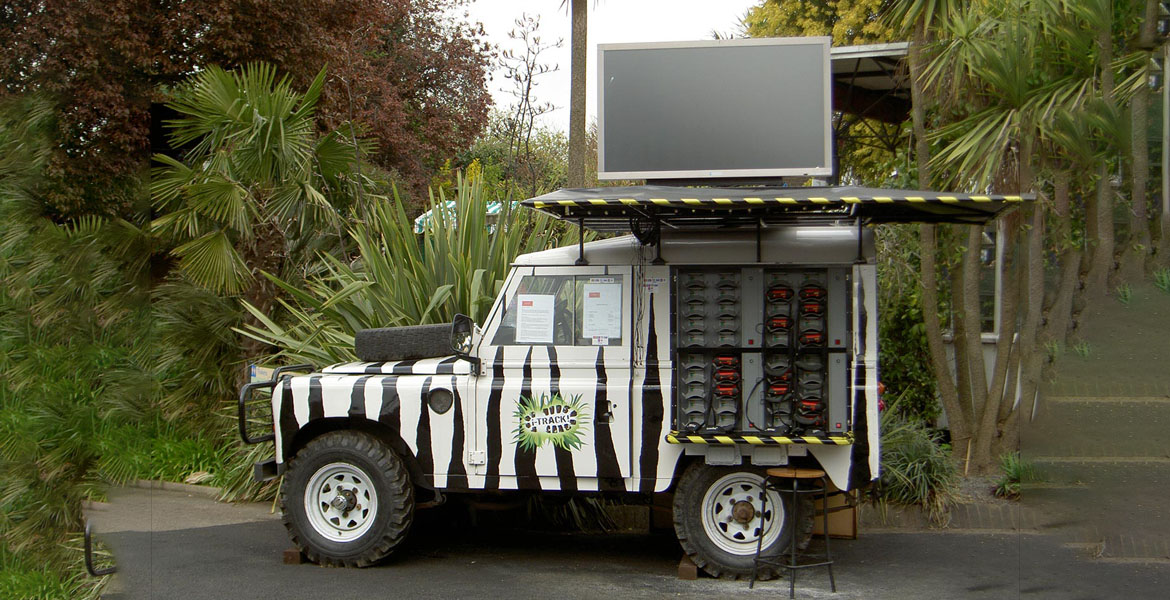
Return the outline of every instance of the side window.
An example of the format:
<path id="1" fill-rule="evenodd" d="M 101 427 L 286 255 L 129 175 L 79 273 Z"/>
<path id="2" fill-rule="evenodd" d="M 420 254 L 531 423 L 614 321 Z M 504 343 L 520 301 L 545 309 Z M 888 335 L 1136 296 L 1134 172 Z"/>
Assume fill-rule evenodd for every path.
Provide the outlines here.
<path id="1" fill-rule="evenodd" d="M 493 341 L 493 345 L 549 345 L 566 346 L 619 345 L 623 344 L 623 329 L 628 315 L 623 314 L 624 280 L 622 276 L 529 275 L 522 279 L 515 294 L 509 300 Z"/>
<path id="2" fill-rule="evenodd" d="M 572 345 L 574 326 L 573 298 L 574 294 L 573 278 L 569 276 L 530 276 L 523 277 L 514 295 L 510 298 L 499 327 L 493 341 L 495 345 L 535 344 L 540 345 Z"/>
<path id="3" fill-rule="evenodd" d="M 575 281 L 577 322 L 578 326 L 575 330 L 576 345 L 623 345 L 623 329 L 627 315 L 623 315 L 623 276 L 578 276 Z"/>

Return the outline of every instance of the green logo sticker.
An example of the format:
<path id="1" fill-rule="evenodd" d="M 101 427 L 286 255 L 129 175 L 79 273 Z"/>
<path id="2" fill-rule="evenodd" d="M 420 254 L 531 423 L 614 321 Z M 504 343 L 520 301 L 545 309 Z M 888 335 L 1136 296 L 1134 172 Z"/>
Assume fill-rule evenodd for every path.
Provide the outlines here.
<path id="1" fill-rule="evenodd" d="M 551 396 L 544 394 L 538 399 L 521 396 L 514 414 L 517 423 L 513 440 L 522 450 L 531 451 L 543 446 L 548 442 L 565 450 L 579 450 L 584 444 L 582 437 L 587 419 L 588 407 L 582 400 L 581 395 L 574 396 L 567 401 L 558 394 Z"/>

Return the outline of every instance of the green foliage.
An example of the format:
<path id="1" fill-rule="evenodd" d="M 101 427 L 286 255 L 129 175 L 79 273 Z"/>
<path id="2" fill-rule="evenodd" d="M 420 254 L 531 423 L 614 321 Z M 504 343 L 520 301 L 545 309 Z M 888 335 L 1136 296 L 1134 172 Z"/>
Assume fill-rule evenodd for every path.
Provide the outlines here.
<path id="1" fill-rule="evenodd" d="M 1060 357 L 1064 350 L 1063 344 L 1057 340 L 1051 340 L 1044 343 L 1046 357 L 1049 362 L 1053 362 Z"/>
<path id="2" fill-rule="evenodd" d="M 927 421 L 938 418 L 940 411 L 921 310 L 917 228 L 907 225 L 890 225 L 877 229 L 879 294 L 879 362 L 882 381 L 891 396 L 899 396 L 899 407 L 905 414 Z"/>
<path id="3" fill-rule="evenodd" d="M 154 156 L 159 166 L 152 171 L 151 194 L 160 216 L 151 223 L 152 231 L 170 245 L 186 278 L 215 292 L 237 293 L 246 289 L 254 269 L 279 269 L 279 257 L 296 248 L 296 241 L 308 236 L 319 237 L 339 229 L 348 196 L 349 172 L 356 159 L 354 147 L 334 133 L 318 136 L 314 113 L 326 78 L 323 69 L 304 93 L 294 91 L 287 78 L 278 79 L 272 65 L 252 64 L 230 73 L 214 66 L 202 71 L 177 90 L 169 106 L 182 116 L 166 124 L 171 128 L 170 141 L 174 147 L 188 147 L 184 162 L 162 154 Z"/>
<path id="4" fill-rule="evenodd" d="M 1155 284 L 1161 291 L 1170 294 L 1170 267 L 1158 269 L 1155 273 Z"/>
<path id="5" fill-rule="evenodd" d="M 1000 455 L 1000 468 L 1002 475 L 996 484 L 995 494 L 1000 497 L 1011 499 L 1019 499 L 1021 484 L 1037 482 L 1044 480 L 1035 465 L 1023 459 L 1018 451 Z"/>
<path id="6" fill-rule="evenodd" d="M 745 31 L 749 37 L 806 36 L 832 36 L 834 45 L 857 45 L 892 41 L 890 27 L 880 19 L 881 15 L 889 0 L 811 0 L 797 3 L 778 0 L 766 0 L 760 4 L 749 9 L 742 22 Z"/>
<path id="7" fill-rule="evenodd" d="M 0 386 L 0 598 L 93 598 L 100 589 L 100 581 L 82 574 L 81 532 L 83 500 L 102 498 L 104 485 L 140 478 L 183 479 L 196 470 L 214 471 L 226 454 L 213 435 L 199 434 L 199 428 L 164 422 L 156 409 L 159 377 L 147 268 L 152 244 L 138 223 L 90 216 L 55 223 L 42 216 L 37 196 L 47 140 L 38 133 L 41 110 L 33 97 L 0 106 L 0 148 L 6 148 L 0 164 L 0 218 L 6 225 L 0 240 L 0 367 L 5 374 Z"/>
<path id="8" fill-rule="evenodd" d="M 509 198 L 532 197 L 564 187 L 567 183 L 568 138 L 564 133 L 535 125 L 518 148 L 513 140 L 515 127 L 509 123 L 510 116 L 496 110 L 491 115 L 487 129 L 466 152 L 460 154 L 455 163 L 463 168 L 465 178 L 481 180 L 487 198 L 494 200 Z M 456 187 L 456 173 L 448 168 L 436 182 L 444 193 L 452 194 Z"/>
<path id="9" fill-rule="evenodd" d="M 446 208 L 447 198 L 442 191 L 432 202 L 432 217 L 421 236 L 413 233 L 413 223 L 399 202 L 374 206 L 369 223 L 356 223 L 350 232 L 361 256 L 350 264 L 326 255 L 321 273 L 307 278 L 302 288 L 268 275 L 291 299 L 280 303 L 287 313 L 285 319 L 274 319 L 250 305 L 246 306 L 261 325 L 245 327 L 249 336 L 282 349 L 280 355 L 296 362 L 322 363 L 353 360 L 353 333 L 364 328 L 449 322 L 460 311 L 478 321 L 485 317 L 516 255 L 576 243 L 577 231 L 534 211 L 519 210 L 506 201 L 495 219 L 487 214 L 483 183 L 459 179 L 452 210 Z"/>
<path id="10" fill-rule="evenodd" d="M 1082 358 L 1088 358 L 1092 353 L 1092 345 L 1087 341 L 1082 340 L 1077 342 L 1073 345 L 1073 352 Z"/>
<path id="11" fill-rule="evenodd" d="M 102 585 L 94 585 L 95 581 L 84 574 L 81 553 L 76 553 L 68 564 L 52 565 L 29 559 L 27 555 L 10 552 L 0 545 L 0 597 L 9 599 L 30 600 L 98 600 L 102 591 Z M 80 539 L 71 539 L 69 543 L 73 546 L 80 546 Z"/>
<path id="12" fill-rule="evenodd" d="M 1133 293 L 1131 285 L 1127 283 L 1125 283 L 1116 287 L 1116 291 L 1118 299 L 1123 305 L 1128 305 L 1132 302 Z"/>
<path id="13" fill-rule="evenodd" d="M 947 522 L 949 508 L 955 501 L 959 473 L 947 450 L 940 442 L 941 436 L 919 419 L 903 416 L 898 410 L 900 400 L 891 404 L 881 416 L 881 453 L 882 471 L 880 481 L 880 500 L 921 507 L 933 523 L 943 525 Z"/>
<path id="14" fill-rule="evenodd" d="M 158 386 L 158 408 L 167 420 L 182 419 L 193 427 L 207 429 L 220 425 L 212 416 L 216 410 L 234 398 L 244 365 L 239 336 L 231 330 L 242 322 L 245 312 L 234 298 L 221 296 L 181 277 L 173 277 L 151 289 L 153 366 Z"/>
<path id="15" fill-rule="evenodd" d="M 102 472 L 100 439 L 113 426 L 132 426 L 149 404 L 152 382 L 148 368 L 149 352 L 141 342 L 149 327 L 149 313 L 142 290 L 143 235 L 132 223 L 88 217 L 57 224 L 42 217 L 32 195 L 40 168 L 36 139 L 28 137 L 27 129 L 0 127 L 0 146 L 23 147 L 28 153 L 10 156 L 0 180 L 0 218 L 6 225 L 0 246 L 0 363 L 5 375 L 0 381 L 0 548 L 0 597 L 62 598 L 95 597 L 99 581 L 80 576 L 81 553 L 77 538 L 81 528 L 81 501 L 100 496 L 100 483 L 118 475 Z"/>

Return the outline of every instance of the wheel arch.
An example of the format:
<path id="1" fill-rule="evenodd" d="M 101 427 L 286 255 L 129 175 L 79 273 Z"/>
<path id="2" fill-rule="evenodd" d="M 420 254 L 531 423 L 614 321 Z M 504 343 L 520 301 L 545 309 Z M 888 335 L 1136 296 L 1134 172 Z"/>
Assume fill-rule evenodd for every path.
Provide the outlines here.
<path id="1" fill-rule="evenodd" d="M 680 480 L 685 472 L 694 462 L 705 462 L 705 456 L 700 454 L 690 455 L 682 453 L 676 461 L 674 467 L 671 482 L 663 492 L 672 494 L 676 492 Z"/>
<path id="2" fill-rule="evenodd" d="M 424 473 L 416 457 L 397 431 L 382 423 L 362 418 L 340 417 L 330 417 L 312 420 L 295 433 L 284 459 L 286 463 L 311 441 L 327 433 L 343 430 L 360 431 L 374 436 L 391 448 L 403 461 L 411 478 L 412 484 L 433 491 L 433 474 Z"/>

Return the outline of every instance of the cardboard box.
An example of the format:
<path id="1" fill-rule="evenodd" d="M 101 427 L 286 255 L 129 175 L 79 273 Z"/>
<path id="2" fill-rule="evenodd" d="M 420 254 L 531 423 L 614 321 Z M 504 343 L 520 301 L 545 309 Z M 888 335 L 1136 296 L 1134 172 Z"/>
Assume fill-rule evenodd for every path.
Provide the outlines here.
<path id="1" fill-rule="evenodd" d="M 830 495 L 828 499 L 829 510 L 847 505 L 847 495 L 855 506 L 828 513 L 829 537 L 848 539 L 856 539 L 858 535 L 858 513 L 856 505 L 856 491 L 852 491 L 847 494 Z M 813 535 L 823 535 L 821 508 L 821 500 L 818 495 L 814 501 L 814 506 L 817 512 L 814 518 Z M 835 491 L 831 486 L 830 494 Z"/>

